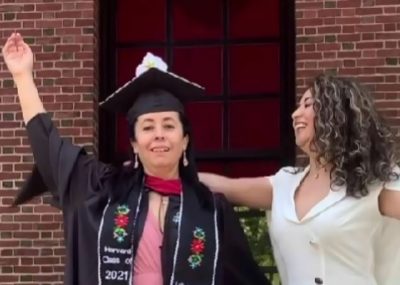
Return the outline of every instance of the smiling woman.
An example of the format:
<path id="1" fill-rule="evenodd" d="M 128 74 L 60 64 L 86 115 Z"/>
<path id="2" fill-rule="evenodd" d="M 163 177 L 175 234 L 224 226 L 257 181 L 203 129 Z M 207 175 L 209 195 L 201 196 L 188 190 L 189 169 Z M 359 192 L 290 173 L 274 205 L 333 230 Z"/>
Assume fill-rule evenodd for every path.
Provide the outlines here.
<path id="1" fill-rule="evenodd" d="M 131 130 L 131 142 L 135 155 L 134 163 L 118 168 L 100 162 L 86 154 L 83 148 L 74 145 L 59 136 L 56 128 L 45 111 L 32 77 L 33 55 L 31 50 L 19 34 L 11 34 L 3 49 L 4 58 L 17 86 L 19 99 L 36 163 L 35 171 L 15 200 L 15 204 L 23 203 L 47 188 L 58 205 L 63 210 L 66 251 L 66 265 L 64 281 L 65 285 L 139 285 L 196 284 L 200 285 L 237 284 L 269 284 L 251 256 L 246 239 L 232 208 L 221 194 L 214 194 L 198 180 L 191 140 L 191 135 L 183 104 L 185 97 L 202 94 L 203 88 L 167 71 L 167 65 L 160 59 L 148 53 L 137 70 L 135 77 L 108 97 L 101 105 L 105 110 L 126 114 Z"/>
<path id="2" fill-rule="evenodd" d="M 400 278 L 400 178 L 399 158 L 396 152 L 394 136 L 375 108 L 372 96 L 362 86 L 352 79 L 326 75 L 316 77 L 311 87 L 303 95 L 292 117 L 297 146 L 306 153 L 310 164 L 306 167 L 284 167 L 274 175 L 268 177 L 232 179 L 211 174 L 201 174 L 199 178 L 214 191 L 223 193 L 232 201 L 240 205 L 268 209 L 269 231 L 276 261 L 283 285 L 337 284 L 346 285 L 398 285 Z"/>

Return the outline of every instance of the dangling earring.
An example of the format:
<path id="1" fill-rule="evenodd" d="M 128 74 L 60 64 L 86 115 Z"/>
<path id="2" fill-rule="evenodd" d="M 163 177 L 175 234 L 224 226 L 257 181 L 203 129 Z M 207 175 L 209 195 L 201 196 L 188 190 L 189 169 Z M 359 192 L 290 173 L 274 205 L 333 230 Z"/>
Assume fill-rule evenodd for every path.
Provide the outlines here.
<path id="1" fill-rule="evenodd" d="M 138 156 L 136 152 L 135 155 L 134 168 L 137 169 L 139 167 Z"/>
<path id="2" fill-rule="evenodd" d="M 189 161 L 187 160 L 186 151 L 187 150 L 184 150 L 183 155 L 183 166 L 186 167 L 189 165 Z"/>

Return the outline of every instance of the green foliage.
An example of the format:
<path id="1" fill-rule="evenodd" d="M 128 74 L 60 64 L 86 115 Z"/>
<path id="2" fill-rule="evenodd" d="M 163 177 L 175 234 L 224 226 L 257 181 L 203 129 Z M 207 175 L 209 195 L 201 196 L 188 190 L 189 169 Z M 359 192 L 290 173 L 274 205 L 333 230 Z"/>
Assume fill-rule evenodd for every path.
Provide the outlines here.
<path id="1" fill-rule="evenodd" d="M 268 273 L 267 275 L 274 285 L 279 285 L 280 283 L 279 277 L 276 271 L 275 265 L 276 266 L 273 255 L 272 248 L 270 240 L 268 233 L 268 227 L 265 212 L 257 211 L 249 211 L 248 208 L 242 207 L 237 207 L 236 211 L 239 217 L 244 231 L 247 237 L 254 257 L 260 266 L 268 268 Z"/>

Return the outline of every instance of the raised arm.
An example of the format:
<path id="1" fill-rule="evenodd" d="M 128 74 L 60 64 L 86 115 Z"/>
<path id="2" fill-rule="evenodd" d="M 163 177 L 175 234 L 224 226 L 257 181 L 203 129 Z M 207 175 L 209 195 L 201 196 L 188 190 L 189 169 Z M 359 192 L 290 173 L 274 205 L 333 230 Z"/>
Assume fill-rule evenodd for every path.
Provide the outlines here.
<path id="1" fill-rule="evenodd" d="M 17 86 L 19 99 L 31 146 L 37 168 L 24 186 L 15 203 L 23 202 L 48 190 L 52 192 L 54 198 L 58 200 L 60 206 L 76 205 L 84 201 L 87 197 L 100 189 L 98 186 L 102 178 L 109 173 L 109 168 L 86 154 L 83 148 L 72 144 L 69 140 L 61 138 L 49 115 L 45 111 L 32 77 L 33 59 L 33 54 L 30 48 L 18 33 L 13 33 L 7 40 L 2 50 L 5 62 Z M 39 185 L 46 185 L 48 189 L 35 189 Z"/>
<path id="2" fill-rule="evenodd" d="M 30 48 L 23 40 L 20 34 L 14 32 L 7 40 L 2 50 L 5 62 L 13 78 L 18 90 L 18 94 L 25 124 L 26 124 L 39 113 L 44 113 L 45 111 L 34 82 L 32 74 L 33 62 L 33 54 Z"/>
<path id="3" fill-rule="evenodd" d="M 200 181 L 209 187 L 211 191 L 224 194 L 230 202 L 239 205 L 246 206 L 251 208 L 270 209 L 272 201 L 272 185 L 268 177 L 244 178 L 230 178 L 210 173 L 199 173 Z"/>

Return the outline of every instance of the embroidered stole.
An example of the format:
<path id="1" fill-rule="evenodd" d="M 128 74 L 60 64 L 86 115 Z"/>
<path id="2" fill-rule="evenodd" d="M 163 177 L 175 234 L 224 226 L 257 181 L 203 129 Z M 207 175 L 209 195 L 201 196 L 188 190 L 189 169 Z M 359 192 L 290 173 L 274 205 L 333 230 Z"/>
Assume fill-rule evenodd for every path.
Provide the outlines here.
<path id="1" fill-rule="evenodd" d="M 172 273 L 164 272 L 164 285 L 214 285 L 216 281 L 216 275 L 219 251 L 218 217 L 214 199 L 212 207 L 206 208 L 200 203 L 193 189 L 184 184 L 184 189 L 180 196 L 180 209 L 176 216 L 172 214 L 177 230 L 165 228 L 164 235 L 169 235 L 176 233 L 176 237 L 168 236 L 168 239 L 176 240 L 173 246 L 164 248 L 167 261 L 172 262 Z M 98 285 L 133 285 L 133 263 L 138 242 L 136 238 L 140 235 L 137 230 L 138 219 L 140 212 L 144 207 L 143 202 L 148 200 L 143 196 L 148 194 L 146 189 L 142 186 L 135 186 L 124 201 L 108 202 L 104 210 L 99 229 L 98 241 Z"/>

